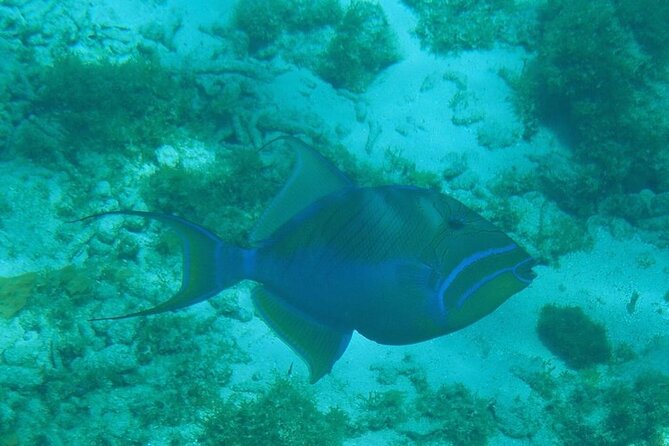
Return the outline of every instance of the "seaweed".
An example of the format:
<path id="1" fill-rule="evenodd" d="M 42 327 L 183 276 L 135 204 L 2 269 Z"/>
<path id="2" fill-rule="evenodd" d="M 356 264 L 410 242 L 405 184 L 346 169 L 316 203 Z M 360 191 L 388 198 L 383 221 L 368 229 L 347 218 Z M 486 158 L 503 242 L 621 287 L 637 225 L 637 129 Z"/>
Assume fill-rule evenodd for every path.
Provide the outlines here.
<path id="1" fill-rule="evenodd" d="M 23 122 L 22 126 L 29 126 L 19 133 L 16 151 L 36 160 L 54 158 L 52 151 L 60 149 L 69 160 L 76 160 L 77 151 L 92 151 L 106 152 L 124 149 L 128 144 L 156 145 L 173 135 L 183 122 L 193 118 L 196 112 L 192 102 L 195 92 L 188 87 L 185 79 L 174 76 L 154 57 L 144 58 L 137 56 L 122 62 L 116 62 L 104 58 L 94 61 L 86 61 L 76 55 L 68 53 L 56 58 L 52 64 L 35 68 L 33 83 L 39 87 L 30 102 L 30 112 L 34 118 Z"/>
<path id="2" fill-rule="evenodd" d="M 583 369 L 599 364 L 606 363 L 610 360 L 612 355 L 611 346 L 607 338 L 604 326 L 595 322 L 588 317 L 580 307 L 571 306 L 561 307 L 550 304 L 544 306 L 541 310 L 536 329 L 541 342 L 554 354 L 564 361 L 568 367 L 575 369 Z"/>
<path id="3" fill-rule="evenodd" d="M 335 25 L 341 17 L 342 13 L 341 6 L 337 0 L 320 0 L 316 1 L 304 0 L 240 0 L 236 5 L 233 13 L 232 26 L 245 34 L 248 40 L 248 49 L 251 54 L 259 55 L 265 49 L 280 40 L 287 32 L 301 32 L 306 33 L 321 28 Z"/>
<path id="4" fill-rule="evenodd" d="M 509 16 L 513 10 L 516 3 L 512 0 L 487 0 L 483 1 L 465 0 L 438 1 L 422 0 L 402 0 L 405 4 L 415 10 L 418 16 L 418 23 L 415 31 L 423 46 L 436 53 L 446 53 L 454 51 L 473 49 L 486 49 L 491 48 L 495 40 L 503 36 L 506 28 L 510 27 Z"/>
<path id="5" fill-rule="evenodd" d="M 337 88 L 343 88 L 356 92 L 363 92 L 380 71 L 398 61 L 400 57 L 396 37 L 390 27 L 385 14 L 379 4 L 366 1 L 355 0 L 351 2 L 342 19 L 335 29 L 335 34 L 329 43 L 323 55 L 317 71 L 320 76 Z"/>
<path id="6" fill-rule="evenodd" d="M 142 188 L 142 195 L 151 208 L 187 216 L 220 233 L 225 233 L 228 241 L 242 245 L 246 242 L 248 233 L 266 205 L 279 187 L 281 175 L 287 173 L 278 169 L 268 169 L 257 149 L 238 147 L 222 151 L 214 162 L 197 171 L 179 166 L 163 166 L 153 174 Z M 221 225 L 225 225 L 225 231 L 221 231 Z"/>
<path id="7" fill-rule="evenodd" d="M 666 54 L 666 47 L 657 47 L 669 39 L 664 26 L 652 39 L 644 33 L 659 25 L 650 23 L 648 30 L 644 26 L 657 9 L 637 2 L 598 0 L 582 4 L 563 0 L 558 0 L 544 4 L 540 13 L 537 55 L 527 65 L 520 79 L 514 83 L 517 88 L 516 108 L 527 124 L 525 137 L 530 137 L 540 121 L 553 128 L 558 136 L 564 140 L 575 155 L 577 178 L 556 202 L 566 208 L 580 207 L 579 213 L 591 215 L 605 197 L 618 193 L 635 193 L 647 188 L 660 193 L 669 190 L 669 181 L 664 173 L 669 167 L 669 156 L 666 142 L 669 138 L 669 122 L 663 112 L 669 100 L 663 90 L 667 84 L 666 63 L 656 56 L 658 51 Z M 658 16 L 669 15 L 668 7 L 657 10 Z M 576 207 L 569 202 L 584 203 Z M 560 186 L 566 182 L 557 180 Z M 666 19 L 657 19 L 664 24 Z"/>
<path id="8" fill-rule="evenodd" d="M 416 404 L 417 411 L 424 417 L 434 422 L 434 428 L 425 434 L 409 433 L 410 438 L 419 444 L 424 443 L 431 444 L 435 441 L 442 442 L 446 440 L 455 445 L 462 445 L 481 446 L 487 444 L 488 438 L 495 432 L 495 421 L 487 406 L 487 401 L 471 392 L 466 386 L 460 383 L 449 385 L 442 385 L 435 391 L 428 390 L 419 394 Z"/>
<path id="9" fill-rule="evenodd" d="M 362 400 L 361 407 L 364 413 L 358 421 L 360 428 L 368 430 L 376 431 L 384 429 L 393 429 L 408 418 L 408 414 L 405 405 L 405 395 L 401 391 L 395 390 L 389 390 L 381 392 L 370 392 L 368 396 Z"/>
<path id="10" fill-rule="evenodd" d="M 666 25 L 669 21 L 669 3 L 650 0 L 615 0 L 617 15 L 622 23 L 631 29 L 637 41 L 645 52 L 651 56 L 649 62 L 652 68 L 661 70 L 669 60 L 669 29 Z"/>
<path id="11" fill-rule="evenodd" d="M 323 412 L 318 409 L 312 396 L 305 387 L 287 378 L 277 377 L 270 387 L 256 396 L 236 401 L 229 399 L 218 401 L 204 421 L 203 430 L 199 438 L 201 444 L 208 445 L 244 446 L 249 445 L 305 446 L 332 446 L 342 444 L 349 424 L 348 417 L 344 411 L 335 407 Z"/>
<path id="12" fill-rule="evenodd" d="M 253 53 L 266 46 L 279 37 L 285 28 L 286 17 L 289 13 L 290 9 L 288 0 L 241 0 L 235 7 L 233 15 L 233 26 L 245 33 L 248 39 L 249 51 Z"/>
<path id="13" fill-rule="evenodd" d="M 561 443 L 567 446 L 577 445 L 594 446 L 604 444 L 615 446 L 624 446 L 632 444 L 663 445 L 663 432 L 669 425 L 669 376 L 656 371 L 647 370 L 642 372 L 630 382 L 616 380 L 606 384 L 586 383 L 581 376 L 573 383 L 570 391 L 557 393 L 547 407 L 552 420 L 551 427 Z"/>
<path id="14" fill-rule="evenodd" d="M 248 52 L 255 57 L 266 59 L 279 55 L 285 60 L 313 70 L 322 78 L 337 88 L 344 88 L 358 92 L 363 91 L 379 72 L 399 59 L 396 38 L 380 5 L 366 0 L 356 0 L 350 3 L 344 12 L 337 0 L 320 0 L 315 2 L 304 0 L 239 0 L 233 13 L 232 26 L 243 33 L 246 38 Z"/>

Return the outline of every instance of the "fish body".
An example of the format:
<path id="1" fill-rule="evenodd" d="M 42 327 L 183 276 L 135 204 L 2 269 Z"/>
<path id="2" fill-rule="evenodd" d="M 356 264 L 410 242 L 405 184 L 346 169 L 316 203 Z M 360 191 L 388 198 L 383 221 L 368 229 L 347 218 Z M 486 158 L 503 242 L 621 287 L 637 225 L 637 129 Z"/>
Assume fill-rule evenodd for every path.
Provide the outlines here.
<path id="1" fill-rule="evenodd" d="M 284 225 L 254 253 L 253 267 L 247 274 L 286 302 L 323 324 L 343 330 L 356 330 L 368 338 L 383 344 L 408 344 L 427 340 L 459 329 L 498 307 L 507 296 L 528 286 L 530 256 L 490 223 L 454 199 L 431 190 L 399 186 L 384 186 L 369 188 L 352 188 L 329 195 L 310 206 Z M 495 289 L 486 298 L 486 305 L 481 307 L 477 293 L 487 292 L 486 288 L 493 280 Z M 462 311 L 476 317 L 462 318 Z"/>
<path id="2" fill-rule="evenodd" d="M 90 216 L 94 218 L 112 214 L 137 215 L 161 220 L 174 228 L 184 241 L 184 276 L 181 290 L 170 300 L 154 308 L 122 317 L 152 314 L 183 307 L 207 299 L 244 278 L 259 282 L 253 293 L 253 301 L 260 315 L 277 334 L 302 357 L 310 368 L 312 383 L 326 375 L 345 350 L 354 330 L 377 343 L 397 345 L 425 341 L 465 327 L 493 311 L 512 295 L 524 289 L 532 281 L 534 260 L 502 231 L 455 199 L 433 190 L 403 186 L 357 187 L 316 152 L 298 140 L 286 139 L 298 155 L 294 174 L 265 213 L 252 237 L 252 248 L 233 247 L 207 229 L 175 216 L 135 211 L 119 211 Z"/>

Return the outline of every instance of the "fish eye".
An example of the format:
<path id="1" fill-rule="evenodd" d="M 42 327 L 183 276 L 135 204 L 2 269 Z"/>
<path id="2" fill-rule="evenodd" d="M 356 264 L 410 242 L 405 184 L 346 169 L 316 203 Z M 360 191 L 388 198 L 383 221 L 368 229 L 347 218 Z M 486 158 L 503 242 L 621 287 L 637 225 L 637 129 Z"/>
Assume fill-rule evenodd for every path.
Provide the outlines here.
<path id="1" fill-rule="evenodd" d="M 447 221 L 448 227 L 454 230 L 458 230 L 462 229 L 465 225 L 466 223 L 463 217 L 461 216 L 450 216 Z"/>

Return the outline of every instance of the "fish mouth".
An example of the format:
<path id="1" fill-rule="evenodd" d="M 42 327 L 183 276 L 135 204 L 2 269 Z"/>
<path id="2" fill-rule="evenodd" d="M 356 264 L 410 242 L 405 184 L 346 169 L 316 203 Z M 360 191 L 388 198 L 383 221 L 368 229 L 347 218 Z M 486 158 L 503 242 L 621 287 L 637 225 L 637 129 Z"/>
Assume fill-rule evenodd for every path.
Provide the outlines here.
<path id="1" fill-rule="evenodd" d="M 537 265 L 538 262 L 534 259 L 530 257 L 528 257 L 514 266 L 512 271 L 514 275 L 518 280 L 527 284 L 530 284 L 537 275 L 532 268 Z"/>

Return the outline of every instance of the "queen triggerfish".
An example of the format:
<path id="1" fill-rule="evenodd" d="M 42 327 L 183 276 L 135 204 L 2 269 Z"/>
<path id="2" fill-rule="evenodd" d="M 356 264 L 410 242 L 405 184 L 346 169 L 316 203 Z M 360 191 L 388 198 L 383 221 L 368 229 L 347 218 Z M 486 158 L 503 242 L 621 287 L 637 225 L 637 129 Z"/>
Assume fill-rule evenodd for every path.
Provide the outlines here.
<path id="1" fill-rule="evenodd" d="M 151 212 L 124 210 L 100 213 L 81 220 L 88 220 L 113 215 L 132 215 L 159 220 L 175 230 L 183 242 L 183 273 L 181 289 L 171 299 L 150 309 L 109 319 L 148 315 L 185 307 L 210 298 L 245 278 L 257 282 L 251 297 L 259 315 L 309 366 L 311 383 L 328 373 L 344 352 L 354 331 L 381 344 L 403 345 L 425 341 L 466 327 L 494 310 L 511 296 L 527 287 L 534 277 L 532 268 L 535 263 L 528 253 L 488 221 L 455 199 L 434 190 L 395 185 L 372 187 L 357 187 L 317 151 L 296 138 L 277 138 L 296 153 L 294 172 L 259 221 L 246 248 L 231 245 L 206 228 L 176 216 Z"/>

